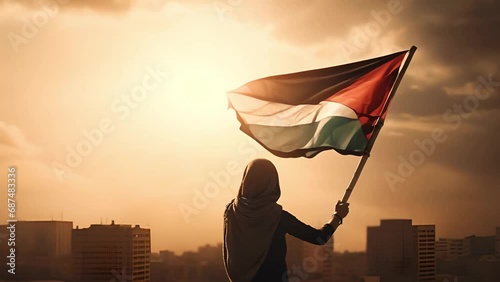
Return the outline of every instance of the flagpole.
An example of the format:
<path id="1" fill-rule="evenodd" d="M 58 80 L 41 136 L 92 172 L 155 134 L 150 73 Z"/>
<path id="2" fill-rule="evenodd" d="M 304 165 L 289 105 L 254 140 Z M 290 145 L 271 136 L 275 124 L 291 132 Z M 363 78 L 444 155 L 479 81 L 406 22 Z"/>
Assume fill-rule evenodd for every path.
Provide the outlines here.
<path id="1" fill-rule="evenodd" d="M 349 185 L 344 194 L 342 200 L 343 204 L 347 202 L 353 190 L 369 157 L 371 151 L 375 141 L 385 121 L 380 117 L 377 121 L 371 137 L 369 140 L 365 150 L 365 153 L 360 160 Z M 386 111 L 390 101 L 392 100 L 406 71 L 415 52 L 417 48 L 416 46 L 412 46 L 409 51 L 408 56 L 404 63 L 398 76 L 390 92 L 387 100 L 382 109 L 381 113 L 384 113 Z"/>

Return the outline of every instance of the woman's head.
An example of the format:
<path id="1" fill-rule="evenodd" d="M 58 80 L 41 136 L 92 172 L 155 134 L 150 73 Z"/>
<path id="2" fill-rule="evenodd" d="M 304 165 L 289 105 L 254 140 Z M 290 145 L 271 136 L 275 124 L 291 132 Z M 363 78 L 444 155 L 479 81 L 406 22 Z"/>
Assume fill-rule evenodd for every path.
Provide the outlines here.
<path id="1" fill-rule="evenodd" d="M 239 192 L 238 197 L 243 197 L 249 200 L 263 200 L 276 202 L 280 196 L 280 192 L 279 181 L 277 171 L 273 163 L 266 159 L 255 159 L 248 164 L 245 170 Z"/>

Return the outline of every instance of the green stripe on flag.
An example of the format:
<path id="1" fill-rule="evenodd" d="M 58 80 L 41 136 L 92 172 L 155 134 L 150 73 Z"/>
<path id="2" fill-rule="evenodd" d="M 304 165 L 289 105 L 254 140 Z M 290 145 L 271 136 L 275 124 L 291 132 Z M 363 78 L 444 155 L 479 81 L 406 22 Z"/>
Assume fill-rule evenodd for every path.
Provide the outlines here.
<path id="1" fill-rule="evenodd" d="M 361 123 L 356 119 L 335 116 L 329 117 L 313 123 L 290 126 L 269 126 L 252 124 L 248 124 L 247 127 L 251 134 L 264 145 L 270 149 L 283 152 L 290 152 L 300 149 L 305 149 L 322 147 L 326 147 L 353 152 L 363 152 L 367 144 L 367 140 L 361 128 Z"/>

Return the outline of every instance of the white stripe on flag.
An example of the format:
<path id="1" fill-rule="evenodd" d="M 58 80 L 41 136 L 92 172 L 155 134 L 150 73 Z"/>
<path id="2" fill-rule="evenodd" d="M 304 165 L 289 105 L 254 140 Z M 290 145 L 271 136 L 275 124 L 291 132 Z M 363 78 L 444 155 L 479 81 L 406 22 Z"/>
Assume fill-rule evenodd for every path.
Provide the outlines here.
<path id="1" fill-rule="evenodd" d="M 307 104 L 303 105 L 292 105 L 266 101 L 234 93 L 229 93 L 230 101 L 232 106 L 240 115 L 246 124 L 251 124 L 271 126 L 293 126 L 314 123 L 329 117 L 333 117 L 337 116 L 357 120 L 357 115 L 352 109 L 342 104 L 328 101 L 324 101 L 314 105 Z"/>

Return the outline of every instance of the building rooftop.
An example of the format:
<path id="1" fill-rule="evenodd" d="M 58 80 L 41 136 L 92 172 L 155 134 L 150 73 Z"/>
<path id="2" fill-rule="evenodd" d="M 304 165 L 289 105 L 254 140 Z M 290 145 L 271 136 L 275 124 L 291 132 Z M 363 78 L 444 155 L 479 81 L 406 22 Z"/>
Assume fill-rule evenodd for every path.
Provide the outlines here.
<path id="1" fill-rule="evenodd" d="M 79 226 L 76 226 L 76 229 L 79 230 L 93 228 L 134 228 L 146 229 L 148 228 L 141 228 L 140 225 L 136 225 L 133 227 L 132 226 L 131 224 L 115 224 L 114 220 L 110 223 L 112 224 L 91 224 L 90 227 L 86 228 L 79 228 Z"/>

